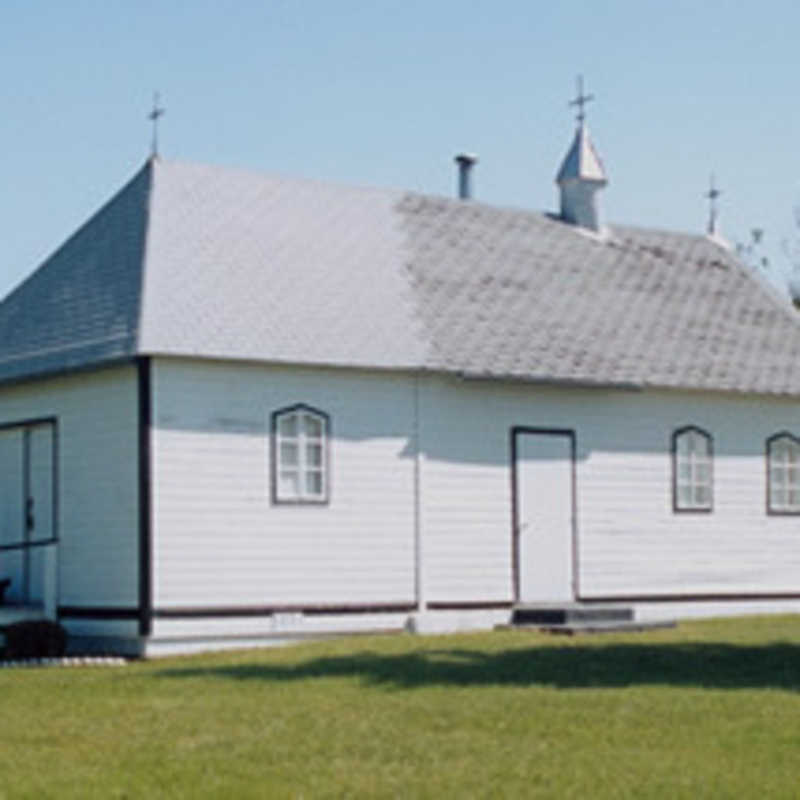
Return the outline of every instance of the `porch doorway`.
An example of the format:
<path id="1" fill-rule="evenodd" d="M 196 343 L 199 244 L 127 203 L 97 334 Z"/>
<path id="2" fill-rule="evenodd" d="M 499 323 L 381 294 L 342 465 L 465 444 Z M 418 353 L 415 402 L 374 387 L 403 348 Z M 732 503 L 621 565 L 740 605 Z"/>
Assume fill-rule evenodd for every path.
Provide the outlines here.
<path id="1" fill-rule="evenodd" d="M 0 427 L 0 580 L 11 579 L 5 594 L 5 604 L 40 606 L 45 604 L 48 579 L 47 574 L 48 552 L 57 540 L 56 517 L 56 438 L 55 421 L 50 419 L 4 426 Z"/>

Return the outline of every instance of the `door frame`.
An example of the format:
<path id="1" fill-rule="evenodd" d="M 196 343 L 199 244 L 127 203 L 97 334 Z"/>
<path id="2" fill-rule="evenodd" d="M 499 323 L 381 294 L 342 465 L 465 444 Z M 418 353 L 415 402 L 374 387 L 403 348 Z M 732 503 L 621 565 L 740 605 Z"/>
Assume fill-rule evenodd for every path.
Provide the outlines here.
<path id="1" fill-rule="evenodd" d="M 518 436 L 526 434 L 567 437 L 569 441 L 571 488 L 571 527 L 570 534 L 571 572 L 571 587 L 574 600 L 580 599 L 579 578 L 579 559 L 577 517 L 577 481 L 576 470 L 577 450 L 575 430 L 570 428 L 553 428 L 522 426 L 514 426 L 510 429 L 511 485 L 512 523 L 511 537 L 512 559 L 512 591 L 515 604 L 520 602 L 520 540 L 517 457 L 518 453 Z"/>
<path id="2" fill-rule="evenodd" d="M 21 502 L 22 524 L 22 541 L 0 545 L 0 552 L 19 550 L 23 550 L 23 599 L 27 599 L 30 589 L 30 550 L 34 548 L 57 544 L 59 540 L 59 489 L 58 476 L 59 442 L 58 419 L 54 416 L 47 416 L 0 423 L 0 431 L 19 429 L 22 434 L 22 458 L 20 466 L 22 473 L 22 491 Z M 52 432 L 51 495 L 52 519 L 51 535 L 45 539 L 31 539 L 29 526 L 30 472 L 31 465 L 30 452 L 30 429 L 49 425 Z"/>

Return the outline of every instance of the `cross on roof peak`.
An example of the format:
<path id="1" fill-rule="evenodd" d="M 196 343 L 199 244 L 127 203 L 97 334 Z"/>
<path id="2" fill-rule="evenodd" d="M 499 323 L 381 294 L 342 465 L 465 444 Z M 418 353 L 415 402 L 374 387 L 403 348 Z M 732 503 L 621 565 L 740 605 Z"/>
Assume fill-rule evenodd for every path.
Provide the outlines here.
<path id="1" fill-rule="evenodd" d="M 152 110 L 148 113 L 147 117 L 152 123 L 153 128 L 151 146 L 151 154 L 154 158 L 158 156 L 158 119 L 165 114 L 166 109 L 160 106 L 160 96 L 158 92 L 154 92 L 154 97 Z"/>
<path id="2" fill-rule="evenodd" d="M 715 180 L 715 175 L 711 173 L 709 183 L 709 189 L 703 196 L 709 200 L 709 219 L 707 229 L 708 235 L 715 235 L 717 231 L 718 208 L 717 201 L 722 192 L 716 187 Z"/>
<path id="3" fill-rule="evenodd" d="M 569 106 L 578 106 L 578 113 L 576 119 L 579 125 L 582 125 L 585 119 L 585 105 L 595 99 L 593 94 L 584 94 L 583 79 L 583 75 L 577 75 L 577 94 L 576 98 L 569 102 Z"/>

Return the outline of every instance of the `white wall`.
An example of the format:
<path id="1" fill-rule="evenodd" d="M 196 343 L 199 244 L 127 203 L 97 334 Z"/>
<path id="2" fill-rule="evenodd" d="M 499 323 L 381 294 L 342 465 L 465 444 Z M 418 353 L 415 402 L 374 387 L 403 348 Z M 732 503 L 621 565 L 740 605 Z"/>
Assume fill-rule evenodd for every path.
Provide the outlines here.
<path id="1" fill-rule="evenodd" d="M 414 538 L 415 408 L 419 408 L 420 442 L 419 467 L 425 601 L 452 605 L 512 600 L 511 427 L 574 428 L 577 440 L 577 482 L 580 592 L 583 597 L 629 595 L 791 593 L 800 591 L 800 518 L 766 516 L 765 438 L 782 429 L 800 432 L 799 404 L 785 399 L 675 392 L 625 392 L 493 383 L 421 376 L 417 398 L 413 376 L 352 371 L 300 369 L 173 359 L 154 359 L 154 601 L 156 608 L 271 605 L 410 603 L 415 599 Z M 324 507 L 273 506 L 269 496 L 269 415 L 275 409 L 302 402 L 331 414 L 331 505 Z M 672 509 L 671 431 L 688 423 L 703 427 L 714 435 L 714 509 L 712 514 L 675 514 Z M 201 625 L 174 622 L 174 631 L 200 630 Z"/>
<path id="2" fill-rule="evenodd" d="M 426 381 L 421 401 L 423 425 L 423 521 L 429 602 L 511 598 L 511 540 L 510 427 L 515 426 L 573 428 L 577 437 L 578 532 L 580 548 L 579 581 L 582 596 L 718 593 L 788 593 L 800 591 L 800 517 L 766 516 L 765 438 L 783 428 L 800 435 L 800 403 L 786 399 L 673 392 L 628 392 L 600 390 L 567 390 L 549 387 L 432 378 Z M 712 514 L 676 514 L 672 512 L 671 431 L 686 424 L 700 425 L 714 436 L 714 509 Z"/>
<path id="3" fill-rule="evenodd" d="M 674 392 L 619 392 L 466 381 L 446 377 L 286 368 L 173 359 L 153 359 L 153 601 L 156 608 L 187 607 L 414 603 L 415 597 L 415 467 L 419 474 L 425 600 L 434 603 L 487 603 L 512 600 L 510 431 L 513 426 L 572 428 L 576 431 L 581 596 L 788 594 L 800 591 L 800 518 L 766 515 L 765 438 L 783 429 L 800 434 L 800 405 L 787 399 Z M 58 605 L 135 607 L 138 601 L 138 415 L 136 370 L 130 366 L 6 387 L 0 393 L 0 424 L 51 416 L 59 421 L 59 510 Z M 320 408 L 331 415 L 331 496 L 329 506 L 273 506 L 270 496 L 269 413 L 300 402 Z M 714 509 L 712 514 L 675 514 L 672 510 L 671 431 L 686 424 L 700 425 L 714 436 Z M 181 635 L 199 635 L 209 621 L 159 620 L 154 629 Z M 86 621 L 84 633 L 95 635 L 104 623 Z M 344 617 L 329 626 L 363 627 Z M 418 413 L 421 447 L 416 457 L 415 426 Z M 308 619 L 301 626 L 310 630 L 328 622 Z M 254 622 L 243 627 L 245 634 L 265 626 Z M 125 622 L 127 634 L 135 633 L 135 622 Z"/>
<path id="4" fill-rule="evenodd" d="M 270 368 L 256 365 L 154 358 L 152 375 L 154 398 L 153 462 L 154 554 L 154 604 L 156 608 L 273 605 L 410 603 L 414 601 L 413 496 L 414 457 L 408 450 L 408 433 L 413 427 L 413 382 L 405 376 L 371 375 L 349 371 Z M 325 506 L 275 506 L 270 497 L 270 413 L 296 403 L 308 404 L 330 414 L 332 435 L 330 453 L 331 475 L 330 503 Z"/>
<path id="5" fill-rule="evenodd" d="M 57 419 L 58 443 L 58 523 L 59 527 L 57 599 L 59 605 L 84 606 L 136 606 L 138 602 L 138 415 L 136 370 L 131 366 L 38 381 L 3 388 L 0 392 L 0 425 L 51 415 Z"/>

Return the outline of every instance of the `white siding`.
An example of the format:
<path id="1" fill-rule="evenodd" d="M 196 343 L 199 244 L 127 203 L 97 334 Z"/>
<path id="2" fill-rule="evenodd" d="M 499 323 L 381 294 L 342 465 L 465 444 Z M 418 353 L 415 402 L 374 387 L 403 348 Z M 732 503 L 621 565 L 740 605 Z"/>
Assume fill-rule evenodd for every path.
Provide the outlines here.
<path id="1" fill-rule="evenodd" d="M 413 381 L 407 377 L 334 370 L 295 369 L 170 359 L 153 359 L 154 425 L 153 435 L 154 599 L 155 608 L 273 605 L 412 603 L 414 599 L 414 459 L 408 436 L 413 427 Z M 299 403 L 305 403 L 330 415 L 330 496 L 328 505 L 273 505 L 270 493 L 270 412 Z"/>
<path id="2" fill-rule="evenodd" d="M 800 592 L 800 518 L 766 515 L 765 438 L 782 429 L 800 433 L 800 404 L 792 400 L 730 395 L 564 389 L 431 378 L 423 393 L 423 532 L 425 544 L 428 600 L 436 602 L 511 598 L 511 540 L 510 429 L 514 426 L 574 428 L 577 439 L 577 481 L 580 595 L 584 596 L 624 595 L 779 593 Z M 714 438 L 714 508 L 711 514 L 673 513 L 670 433 L 684 424 L 700 425 Z"/>
<path id="3" fill-rule="evenodd" d="M 75 606 L 136 606 L 138 602 L 138 545 L 137 388 L 136 371 L 132 366 L 37 381 L 3 388 L 0 392 L 0 425 L 51 416 L 56 418 L 58 435 L 58 524 L 60 539 L 57 555 L 58 571 L 57 604 Z"/>
<path id="4" fill-rule="evenodd" d="M 421 522 L 423 545 L 426 602 L 443 603 L 498 602 L 511 600 L 511 495 L 509 431 L 514 416 L 495 405 L 505 395 L 482 383 L 467 384 L 431 378 L 421 381 L 420 399 L 421 497 Z"/>
<path id="5" fill-rule="evenodd" d="M 766 515 L 765 438 L 781 429 L 800 432 L 799 404 L 785 399 L 651 391 L 643 392 L 556 388 L 421 376 L 416 399 L 414 376 L 156 358 L 153 363 L 154 409 L 153 453 L 154 551 L 154 603 L 156 608 L 404 603 L 415 600 L 415 420 L 420 421 L 419 490 L 425 600 L 435 604 L 493 603 L 512 600 L 512 534 L 511 431 L 513 427 L 574 429 L 577 443 L 578 579 L 581 596 L 799 593 L 800 589 L 800 518 Z M 270 496 L 270 412 L 298 402 L 320 409 L 331 415 L 331 494 L 328 506 L 274 506 Z M 689 423 L 710 431 L 714 444 L 714 507 L 712 513 L 676 514 L 672 508 L 671 433 Z M 156 632 L 200 631 L 207 624 L 156 621 Z M 270 625 L 253 620 L 252 624 L 213 623 L 214 629 L 261 631 Z"/>

